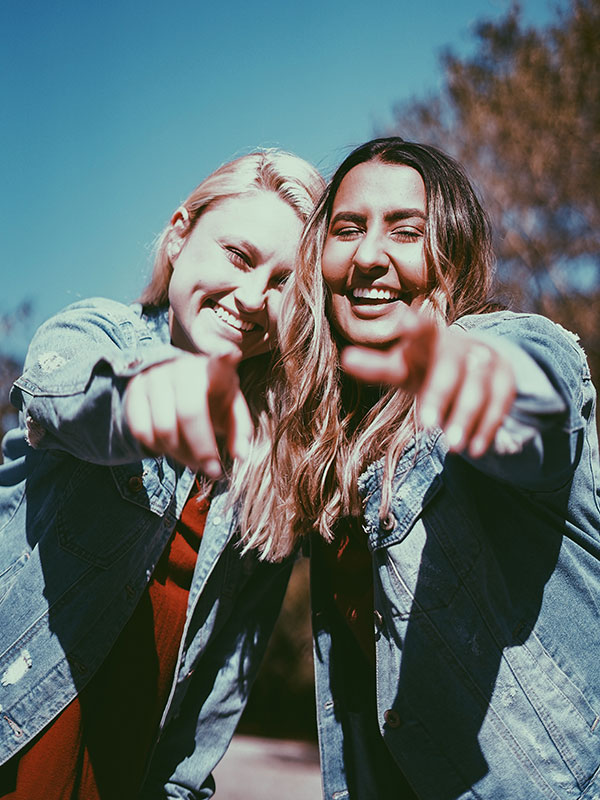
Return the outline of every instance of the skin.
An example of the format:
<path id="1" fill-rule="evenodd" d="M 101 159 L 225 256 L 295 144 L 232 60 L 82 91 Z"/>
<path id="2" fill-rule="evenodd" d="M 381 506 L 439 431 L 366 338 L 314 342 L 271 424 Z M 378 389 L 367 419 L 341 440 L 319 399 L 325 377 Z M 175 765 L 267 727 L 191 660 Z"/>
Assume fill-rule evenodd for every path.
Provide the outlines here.
<path id="1" fill-rule="evenodd" d="M 329 228 L 322 257 L 323 276 L 331 291 L 334 325 L 347 342 L 384 348 L 397 339 L 403 329 L 404 312 L 408 306 L 426 293 L 428 280 L 423 248 L 426 213 L 426 197 L 422 179 L 414 169 L 404 166 L 390 166 L 377 162 L 368 162 L 352 169 L 343 179 L 334 200 Z"/>
<path id="2" fill-rule="evenodd" d="M 425 428 L 440 426 L 445 432 L 450 450 L 467 450 L 472 457 L 480 457 L 489 449 L 504 418 L 511 408 L 516 393 L 514 376 L 510 363 L 494 347 L 458 330 L 439 327 L 426 313 L 419 313 L 419 307 L 431 289 L 423 246 L 427 214 L 425 189 L 421 176 L 411 167 L 371 161 L 354 167 L 342 180 L 334 201 L 322 259 L 323 276 L 331 292 L 332 322 L 343 338 L 351 345 L 342 352 L 342 365 L 351 375 L 370 383 L 386 383 L 417 395 L 420 421 Z"/>
<path id="3" fill-rule="evenodd" d="M 275 333 L 280 297 L 280 286 L 290 272 L 302 226 L 293 209 L 275 194 L 267 191 L 257 191 L 226 199 L 205 211 L 187 237 L 183 238 L 185 227 L 174 224 L 175 239 L 171 246 L 177 254 L 172 258 L 174 269 L 169 288 L 169 319 L 173 344 L 185 350 L 215 355 L 231 354 L 242 360 L 268 351 Z"/>
<path id="4" fill-rule="evenodd" d="M 267 352 L 274 343 L 282 283 L 291 271 L 302 227 L 301 221 L 290 206 L 273 193 L 261 190 L 218 202 L 201 216 L 189 234 L 187 218 L 177 211 L 171 223 L 170 253 L 173 269 L 169 292 L 170 305 L 169 320 L 172 343 L 182 350 L 180 356 L 147 369 L 131 380 L 125 394 L 125 415 L 133 435 L 151 452 L 166 454 L 212 478 L 218 478 L 222 473 L 216 436 L 225 434 L 227 449 L 234 458 L 244 458 L 253 432 L 251 417 L 239 385 L 236 367 L 242 360 Z"/>

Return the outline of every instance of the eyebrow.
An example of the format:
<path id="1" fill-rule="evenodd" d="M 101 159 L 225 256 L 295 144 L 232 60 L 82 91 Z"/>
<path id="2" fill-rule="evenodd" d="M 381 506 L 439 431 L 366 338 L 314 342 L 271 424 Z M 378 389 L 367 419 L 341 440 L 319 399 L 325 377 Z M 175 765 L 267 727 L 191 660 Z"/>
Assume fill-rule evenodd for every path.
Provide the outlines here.
<path id="1" fill-rule="evenodd" d="M 365 216 L 360 214 L 348 211 L 338 212 L 331 220 L 330 225 L 332 225 L 339 221 L 354 222 L 358 224 L 361 224 L 365 222 Z"/>
<path id="2" fill-rule="evenodd" d="M 234 236 L 226 235 L 218 238 L 222 247 L 234 247 L 246 253 L 254 265 L 262 259 L 262 254 L 257 247 L 245 239 Z"/>
<path id="3" fill-rule="evenodd" d="M 418 218 L 424 220 L 428 219 L 424 211 L 418 208 L 406 208 L 387 212 L 384 216 L 385 223 L 391 223 L 411 218 Z"/>
<path id="4" fill-rule="evenodd" d="M 234 242 L 234 245 L 242 250 L 245 250 L 250 256 L 253 261 L 258 261 L 263 256 L 260 252 L 257 247 L 246 240 L 241 238 Z"/>
<path id="5" fill-rule="evenodd" d="M 427 220 L 427 215 L 420 208 L 403 208 L 384 213 L 384 221 L 388 224 L 392 224 L 399 221 L 412 218 L 418 218 L 423 220 Z M 358 224 L 363 224 L 366 220 L 366 215 L 349 211 L 340 211 L 332 219 L 330 225 L 333 225 L 339 221 L 354 222 Z"/>
<path id="6" fill-rule="evenodd" d="M 265 254 L 257 247 L 245 239 L 236 239 L 233 237 L 227 240 L 232 245 L 248 254 L 252 262 L 253 268 L 258 263 L 271 257 L 270 253 Z M 273 273 L 277 276 L 288 274 L 293 271 L 293 262 L 290 264 L 278 264 Z"/>

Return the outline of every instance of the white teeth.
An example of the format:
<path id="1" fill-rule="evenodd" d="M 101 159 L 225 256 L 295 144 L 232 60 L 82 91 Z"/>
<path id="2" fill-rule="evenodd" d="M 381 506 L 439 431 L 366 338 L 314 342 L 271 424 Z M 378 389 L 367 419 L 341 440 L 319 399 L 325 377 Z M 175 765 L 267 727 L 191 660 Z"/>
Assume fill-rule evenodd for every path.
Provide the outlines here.
<path id="1" fill-rule="evenodd" d="M 235 328 L 246 332 L 253 330 L 257 327 L 255 324 L 241 319 L 228 311 L 220 305 L 215 305 L 213 309 L 215 313 L 221 320 Z"/>
<path id="2" fill-rule="evenodd" d="M 370 287 L 371 288 L 354 288 L 352 291 L 352 297 L 359 299 L 386 300 L 397 300 L 400 296 L 400 292 L 396 290 Z"/>

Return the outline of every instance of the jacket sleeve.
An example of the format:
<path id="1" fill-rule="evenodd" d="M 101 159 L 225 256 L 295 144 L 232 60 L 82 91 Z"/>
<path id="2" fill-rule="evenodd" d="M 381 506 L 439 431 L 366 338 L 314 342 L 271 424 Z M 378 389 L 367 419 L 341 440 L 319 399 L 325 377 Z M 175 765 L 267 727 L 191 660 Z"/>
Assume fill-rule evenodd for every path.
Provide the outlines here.
<path id="1" fill-rule="evenodd" d="M 177 690 L 169 717 L 155 751 L 141 796 L 146 800 L 204 800 L 213 796 L 216 787 L 212 772 L 227 750 L 245 706 L 282 604 L 292 567 L 292 558 L 281 564 L 257 563 L 253 573 L 237 594 L 226 620 L 204 645 L 186 674 L 186 686 L 184 691 Z M 200 607 L 197 611 L 202 619 L 215 611 Z"/>
<path id="2" fill-rule="evenodd" d="M 506 421 L 498 431 L 494 447 L 481 459 L 470 459 L 467 453 L 462 455 L 476 467 L 490 475 L 526 489 L 547 491 L 557 489 L 570 479 L 580 459 L 595 416 L 595 393 L 585 355 L 575 336 L 549 320 L 537 315 L 500 312 L 494 314 L 463 318 L 457 325 L 508 355 L 514 354 L 513 362 L 517 383 L 517 396 Z"/>
<path id="3" fill-rule="evenodd" d="M 26 359 L 23 373 L 11 390 L 11 402 L 22 412 L 22 424 L 26 425 L 28 442 L 32 447 L 65 451 L 83 460 L 101 464 L 126 463 L 146 455 L 127 427 L 123 412 L 123 395 L 129 378 L 153 364 L 174 358 L 178 351 L 148 327 L 134 308 L 110 300 L 96 299 L 73 304 L 42 325 L 33 337 Z"/>

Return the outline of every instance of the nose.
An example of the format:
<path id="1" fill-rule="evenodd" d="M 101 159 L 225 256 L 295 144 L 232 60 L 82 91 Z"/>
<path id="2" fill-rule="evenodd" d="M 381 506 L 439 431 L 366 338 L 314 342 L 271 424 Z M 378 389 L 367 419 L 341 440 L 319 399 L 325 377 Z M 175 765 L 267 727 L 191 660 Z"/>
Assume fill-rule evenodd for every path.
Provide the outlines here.
<path id="1" fill-rule="evenodd" d="M 386 254 L 381 237 L 375 233 L 369 234 L 368 232 L 360 241 L 353 257 L 353 263 L 360 271 L 370 271 L 377 268 L 386 269 L 390 266 L 390 257 Z"/>
<path id="2" fill-rule="evenodd" d="M 235 301 L 240 311 L 247 313 L 257 313 L 265 308 L 269 283 L 270 274 L 262 273 L 260 268 L 247 273 L 243 280 L 234 292 Z"/>

